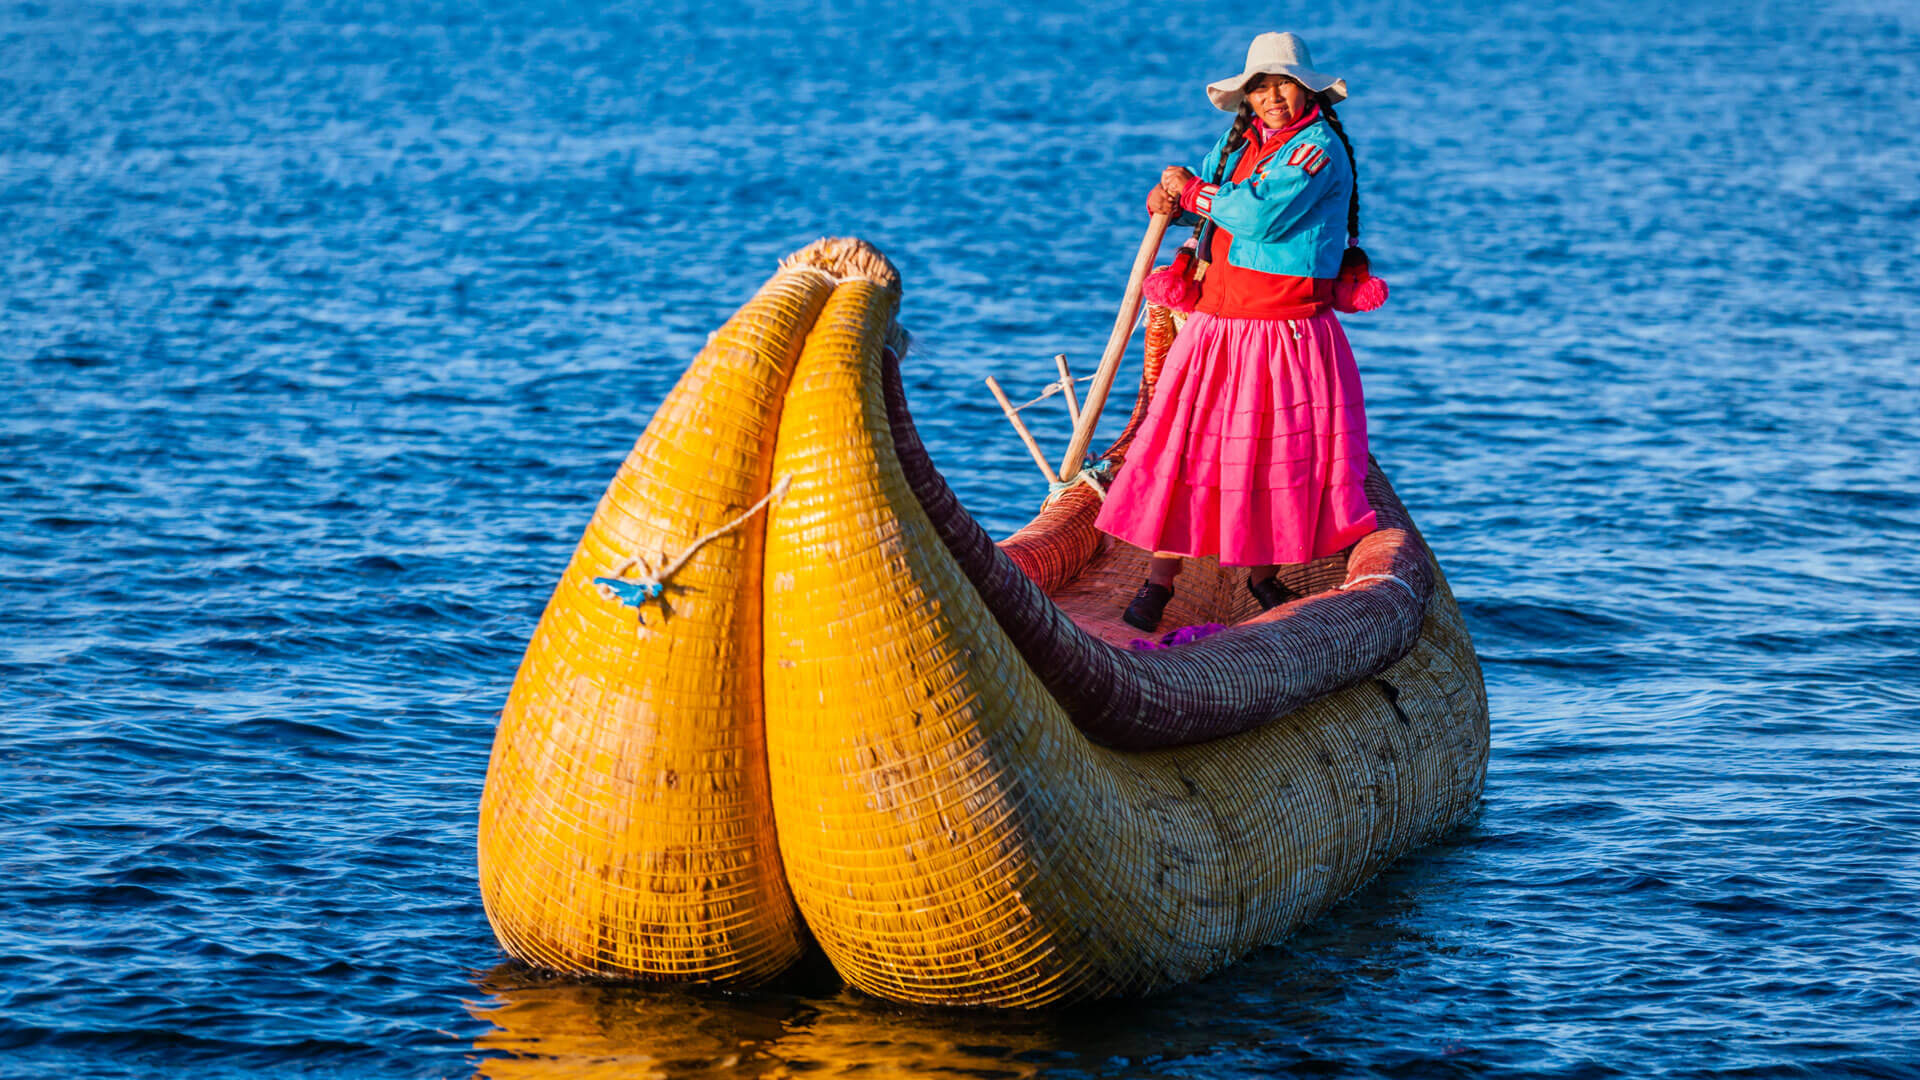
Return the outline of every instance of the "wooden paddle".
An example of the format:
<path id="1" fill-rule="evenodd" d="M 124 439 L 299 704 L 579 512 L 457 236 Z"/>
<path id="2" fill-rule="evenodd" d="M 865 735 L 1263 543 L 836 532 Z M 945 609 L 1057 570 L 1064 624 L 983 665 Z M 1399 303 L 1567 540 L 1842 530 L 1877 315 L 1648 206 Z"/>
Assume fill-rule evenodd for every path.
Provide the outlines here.
<path id="1" fill-rule="evenodd" d="M 1136 256 L 1125 292 L 1102 359 L 1089 388 L 1087 398 L 1081 405 L 1077 424 L 1060 469 L 1060 477 L 1070 479 L 1079 473 L 1111 386 L 1117 374 L 1141 307 L 1143 281 L 1152 268 L 1163 238 L 1172 218 L 1171 214 L 1154 214 L 1151 219 Z"/>

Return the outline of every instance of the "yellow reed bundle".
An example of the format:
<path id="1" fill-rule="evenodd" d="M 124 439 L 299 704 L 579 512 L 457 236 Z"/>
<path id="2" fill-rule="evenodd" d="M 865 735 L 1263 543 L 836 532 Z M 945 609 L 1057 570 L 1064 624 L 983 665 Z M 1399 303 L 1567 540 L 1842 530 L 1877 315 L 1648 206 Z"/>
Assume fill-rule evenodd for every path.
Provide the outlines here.
<path id="1" fill-rule="evenodd" d="M 764 518 L 755 516 L 701 548 L 656 601 L 628 607 L 592 581 L 643 565 L 658 570 L 700 536 L 733 520 L 768 492 L 772 442 L 796 355 L 834 283 L 829 273 L 799 265 L 777 275 L 713 337 L 662 405 L 611 483 L 539 622 L 501 718 L 479 817 L 479 872 L 486 910 L 504 947 L 520 959 L 556 971 L 680 981 L 758 983 L 780 972 L 801 953 L 802 931 L 778 860 L 767 787 L 760 695 L 760 559 Z"/>

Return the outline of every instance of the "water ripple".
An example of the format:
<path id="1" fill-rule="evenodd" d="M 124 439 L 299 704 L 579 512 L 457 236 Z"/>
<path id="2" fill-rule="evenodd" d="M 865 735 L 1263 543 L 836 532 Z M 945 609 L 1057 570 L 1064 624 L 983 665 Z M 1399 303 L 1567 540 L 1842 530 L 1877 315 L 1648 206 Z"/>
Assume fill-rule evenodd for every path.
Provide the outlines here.
<path id="1" fill-rule="evenodd" d="M 730 995 L 550 982 L 503 962 L 476 896 L 473 819 L 495 718 L 532 625 L 603 485 L 686 360 L 782 254 L 819 235 L 858 231 L 899 262 L 916 349 L 904 374 L 932 452 L 990 529 L 1011 531 L 1037 503 L 1025 454 L 976 387 L 985 374 L 1037 391 L 1058 351 L 1090 369 L 1141 225 L 1138 191 L 1170 159 L 1197 151 L 1220 124 L 1196 90 L 1264 22 L 1223 8 L 800 5 L 503 6 L 412 0 L 368 10 L 327 1 L 0 6 L 0 358 L 10 378 L 0 405 L 0 737 L 0 1075 L 662 1075 L 1862 1077 L 1920 1077 L 1920 915 L 1920 682 L 1920 586 L 1905 566 L 1920 537 L 1920 188 L 1920 21 L 1906 3 L 1851 0 L 1819 9 L 1406 3 L 1318 12 L 1309 37 L 1351 79 L 1367 244 L 1395 293 L 1384 312 L 1348 321 L 1366 380 L 1374 445 L 1447 566 L 1484 658 L 1495 725 L 1486 803 L 1473 826 L 1402 863 L 1288 942 L 1166 997 L 1030 1017 L 925 1012 L 872 1002 L 812 971 L 769 993 Z"/>

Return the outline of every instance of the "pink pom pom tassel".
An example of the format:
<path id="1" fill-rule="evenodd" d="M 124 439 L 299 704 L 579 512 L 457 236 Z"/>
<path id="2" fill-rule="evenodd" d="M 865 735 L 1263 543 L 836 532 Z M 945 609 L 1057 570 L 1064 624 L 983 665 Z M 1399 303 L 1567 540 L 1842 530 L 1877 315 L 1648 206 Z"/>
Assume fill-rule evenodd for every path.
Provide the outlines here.
<path id="1" fill-rule="evenodd" d="M 1334 287 L 1333 304 L 1336 310 L 1344 312 L 1371 312 L 1382 306 L 1389 297 L 1389 288 L 1383 279 L 1370 275 L 1356 282 L 1337 280 Z"/>
<path id="2" fill-rule="evenodd" d="M 1370 261 L 1365 251 L 1355 243 L 1351 243 L 1343 255 L 1342 264 L 1332 288 L 1332 304 L 1335 310 L 1342 312 L 1368 312 L 1378 309 L 1388 299 L 1389 291 L 1385 282 L 1371 274 Z"/>
<path id="3" fill-rule="evenodd" d="M 1142 284 L 1143 297 L 1151 303 L 1177 311 L 1190 312 L 1196 308 L 1200 292 L 1199 282 L 1193 280 L 1193 270 L 1196 248 L 1194 241 L 1189 241 L 1176 252 L 1171 265 L 1157 268 L 1145 278 Z"/>
<path id="4" fill-rule="evenodd" d="M 1199 289 L 1197 285 L 1181 273 L 1177 266 L 1159 267 L 1145 278 L 1142 285 L 1142 293 L 1149 302 L 1173 310 L 1187 312 L 1193 311 L 1197 305 Z"/>

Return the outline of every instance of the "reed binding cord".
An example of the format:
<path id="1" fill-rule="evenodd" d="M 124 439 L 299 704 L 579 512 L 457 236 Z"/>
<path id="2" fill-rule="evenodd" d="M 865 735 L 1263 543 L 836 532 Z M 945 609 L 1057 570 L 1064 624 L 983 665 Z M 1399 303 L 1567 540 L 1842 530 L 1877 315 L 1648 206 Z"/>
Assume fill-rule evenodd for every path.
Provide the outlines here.
<path id="1" fill-rule="evenodd" d="M 596 576 L 591 580 L 604 596 L 636 609 L 636 616 L 646 602 L 662 597 L 673 575 L 683 568 L 702 547 L 741 526 L 773 501 L 784 495 L 790 487 L 791 473 L 780 477 L 765 495 L 750 507 L 726 523 L 698 537 L 674 559 L 655 572 L 645 557 L 637 552 L 630 554 L 610 569 L 608 576 Z M 643 572 L 637 579 L 626 579 L 621 576 L 637 565 Z"/>
<path id="2" fill-rule="evenodd" d="M 1339 590 L 1344 591 L 1371 581 L 1382 580 L 1393 581 L 1407 591 L 1414 600 L 1416 604 L 1424 606 L 1425 602 L 1413 586 L 1403 579 L 1393 573 L 1374 573 L 1358 576 L 1335 587 Z"/>

